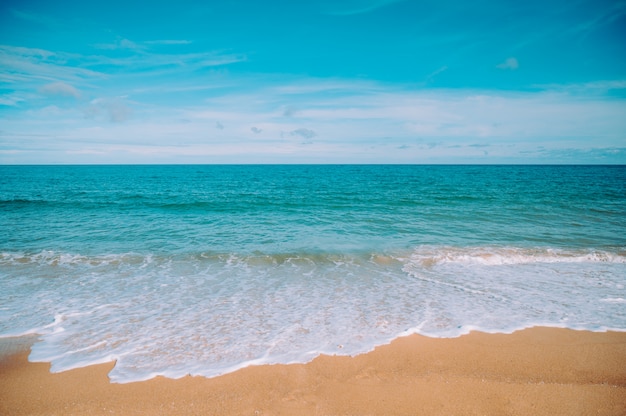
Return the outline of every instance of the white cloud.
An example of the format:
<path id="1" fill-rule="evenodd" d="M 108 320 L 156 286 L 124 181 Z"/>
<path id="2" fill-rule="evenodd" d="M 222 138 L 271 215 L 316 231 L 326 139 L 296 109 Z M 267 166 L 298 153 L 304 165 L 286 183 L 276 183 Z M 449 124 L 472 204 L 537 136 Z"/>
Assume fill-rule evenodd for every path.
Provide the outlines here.
<path id="1" fill-rule="evenodd" d="M 515 57 L 511 57 L 509 58 L 508 58 L 503 62 L 497 65 L 497 68 L 507 70 L 507 69 L 511 70 L 515 70 L 519 68 L 519 64 L 517 59 Z"/>
<path id="2" fill-rule="evenodd" d="M 71 85 L 76 91 L 93 88 L 93 81 L 102 82 L 106 80 L 125 78 L 127 82 L 134 77 L 135 85 L 145 84 L 149 69 L 149 78 L 156 78 L 174 74 L 181 78 L 181 74 L 192 73 L 196 70 L 223 66 L 247 60 L 246 55 L 208 51 L 194 53 L 172 54 L 155 53 L 144 49 L 144 45 L 139 45 L 123 38 L 115 47 L 123 47 L 131 51 L 130 55 L 121 57 L 117 56 L 91 55 L 52 51 L 41 49 L 0 45 L 0 80 L 7 82 L 14 91 L 33 91 L 41 88 L 42 83 L 56 85 L 44 88 L 39 92 L 58 93 L 70 93 L 68 88 L 61 87 L 62 84 Z M 110 72 L 110 66 L 118 67 L 118 71 Z M 75 97 L 75 92 L 70 94 Z"/>
<path id="3" fill-rule="evenodd" d="M 599 149 L 622 148 L 626 129 L 626 100 L 578 91 L 571 93 L 567 88 L 521 93 L 489 91 L 426 89 L 402 89 L 395 85 L 373 84 L 364 91 L 360 82 L 332 81 L 342 85 L 341 94 L 331 89 L 329 95 L 320 91 L 319 80 L 277 84 L 258 82 L 256 88 L 246 85 L 245 89 L 220 91 L 208 99 L 181 106 L 177 103 L 143 104 L 123 96 L 92 99 L 81 115 L 79 104 L 75 109 L 50 107 L 3 119 L 3 144 L 18 133 L 30 135 L 33 146 L 47 142 L 38 135 L 52 136 L 62 151 L 84 151 L 110 163 L 141 161 L 183 163 L 189 160 L 200 162 L 266 163 L 282 162 L 393 162 L 466 161 L 470 158 L 484 158 L 487 150 L 490 160 L 528 161 L 532 157 L 542 157 L 544 162 L 550 160 L 548 155 L 559 155 L 558 149 L 580 149 L 579 155 L 585 155 L 592 144 Z M 14 139 L 6 150 L 27 150 L 24 140 Z M 552 153 L 537 153 L 540 145 Z M 298 109 L 285 117 L 285 111 L 294 108 Z M 625 154 L 610 156 L 614 162 Z M 622 84 L 617 82 L 607 84 L 616 87 Z M 49 152 L 47 161 L 56 156 Z"/>
<path id="4" fill-rule="evenodd" d="M 80 92 L 74 87 L 66 83 L 62 82 L 57 82 L 51 83 L 45 85 L 38 90 L 45 95 L 56 96 L 62 96 L 69 97 L 80 98 Z"/>
<path id="5" fill-rule="evenodd" d="M 109 121 L 115 123 L 123 122 L 129 120 L 132 114 L 132 109 L 128 106 L 124 97 L 115 97 L 113 98 L 100 98 L 92 100 L 89 105 L 89 106 L 84 109 L 85 117 L 98 119 L 104 116 Z"/>

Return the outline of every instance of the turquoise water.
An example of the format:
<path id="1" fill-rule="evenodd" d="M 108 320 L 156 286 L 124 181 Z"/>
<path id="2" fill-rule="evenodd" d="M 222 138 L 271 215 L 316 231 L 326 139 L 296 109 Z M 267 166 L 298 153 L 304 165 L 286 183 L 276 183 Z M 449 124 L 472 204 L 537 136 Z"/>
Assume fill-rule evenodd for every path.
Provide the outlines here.
<path id="1" fill-rule="evenodd" d="M 0 336 L 36 333 L 42 336 L 31 355 L 31 361 L 51 361 L 53 372 L 116 358 L 111 379 L 122 383 L 162 374 L 173 378 L 189 374 L 212 376 L 256 363 L 305 362 L 319 354 L 357 354 L 410 332 L 449 338 L 474 329 L 500 333 L 537 324 L 595 330 L 626 330 L 626 166 L 333 166 L 0 166 Z"/>

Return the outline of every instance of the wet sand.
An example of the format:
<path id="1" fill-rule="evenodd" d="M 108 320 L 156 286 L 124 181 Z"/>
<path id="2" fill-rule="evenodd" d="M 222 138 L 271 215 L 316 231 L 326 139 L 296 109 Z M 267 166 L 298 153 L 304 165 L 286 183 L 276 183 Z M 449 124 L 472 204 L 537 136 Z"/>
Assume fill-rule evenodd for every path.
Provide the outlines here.
<path id="1" fill-rule="evenodd" d="M 321 356 L 307 364 L 254 366 L 215 378 L 189 377 L 173 380 L 160 377 L 144 382 L 121 384 L 110 383 L 107 374 L 115 363 L 102 364 L 55 374 L 49 372 L 50 364 L 28 362 L 28 348 L 35 339 L 0 339 L 0 415 L 325 415 L 626 415 L 626 332 L 597 333 L 550 328 L 533 328 L 509 334 L 487 334 L 474 332 L 456 339 L 434 339 L 416 335 L 398 339 L 369 353 L 353 357 Z"/>

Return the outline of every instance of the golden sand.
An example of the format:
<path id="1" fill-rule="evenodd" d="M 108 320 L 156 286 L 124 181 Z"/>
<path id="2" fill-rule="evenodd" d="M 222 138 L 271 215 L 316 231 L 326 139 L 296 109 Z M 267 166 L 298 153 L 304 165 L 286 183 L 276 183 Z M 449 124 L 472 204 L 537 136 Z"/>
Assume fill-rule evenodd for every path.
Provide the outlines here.
<path id="1" fill-rule="evenodd" d="M 6 345 L 12 341 L 13 351 L 5 351 L 0 363 L 0 415 L 7 415 L 621 415 L 626 415 L 626 333 L 618 332 L 597 333 L 549 328 L 533 328 L 508 335 L 475 333 L 453 339 L 434 339 L 416 335 L 398 339 L 369 353 L 354 357 L 321 356 L 307 364 L 255 366 L 215 378 L 189 377 L 173 380 L 160 377 L 144 382 L 121 384 L 111 384 L 106 376 L 115 363 L 97 365 L 56 374 L 49 373 L 49 364 L 27 362 L 28 342 L 1 340 Z"/>

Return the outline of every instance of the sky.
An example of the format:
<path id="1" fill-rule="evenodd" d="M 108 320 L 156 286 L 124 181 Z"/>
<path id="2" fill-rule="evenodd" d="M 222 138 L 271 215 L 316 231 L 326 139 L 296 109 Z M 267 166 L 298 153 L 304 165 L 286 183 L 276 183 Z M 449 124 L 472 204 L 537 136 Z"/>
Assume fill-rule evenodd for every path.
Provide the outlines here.
<path id="1" fill-rule="evenodd" d="M 626 1 L 584 0 L 471 1 L 445 0 L 321 0 L 137 1 L 4 0 L 0 6 L 0 164 L 215 163 L 503 163 L 626 164 Z"/>

